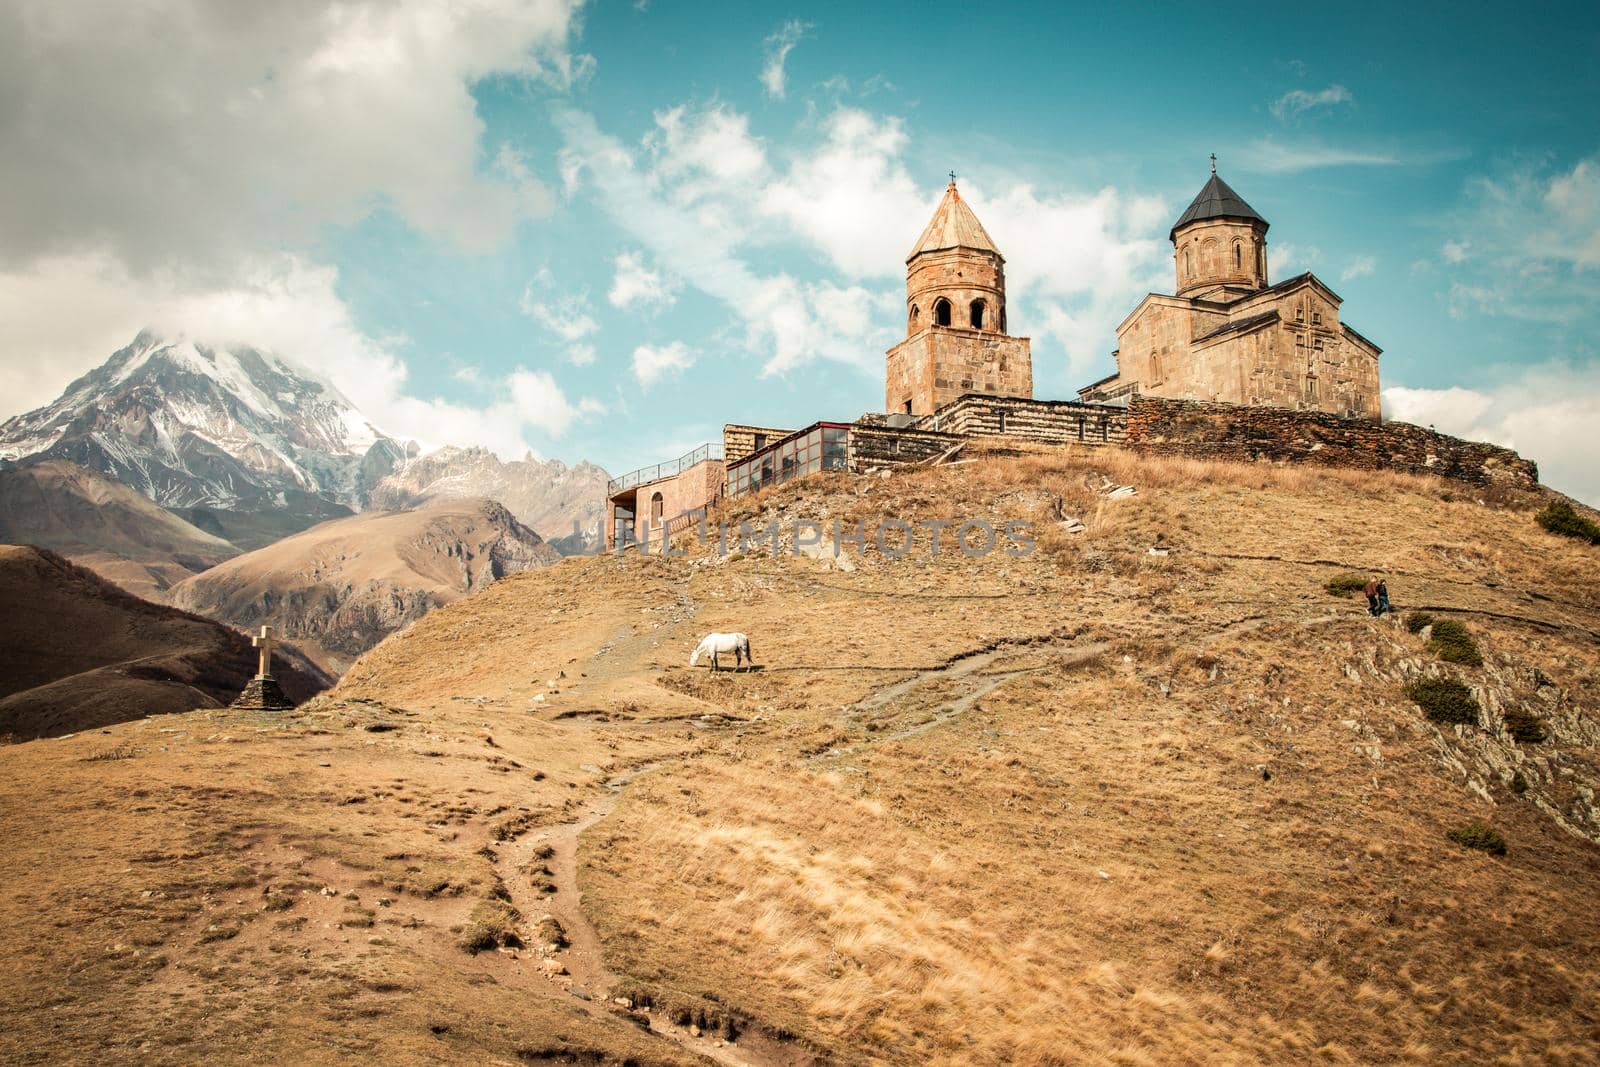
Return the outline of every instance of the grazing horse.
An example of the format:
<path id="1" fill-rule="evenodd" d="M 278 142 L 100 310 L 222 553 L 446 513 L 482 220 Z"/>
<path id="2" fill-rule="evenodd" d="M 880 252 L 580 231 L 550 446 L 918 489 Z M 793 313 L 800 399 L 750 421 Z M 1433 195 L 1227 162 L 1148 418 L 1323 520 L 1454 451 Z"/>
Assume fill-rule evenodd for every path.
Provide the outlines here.
<path id="1" fill-rule="evenodd" d="M 744 662 L 753 663 L 749 639 L 744 633 L 711 633 L 702 640 L 691 656 L 689 663 L 691 667 L 696 666 L 701 655 L 708 654 L 711 658 L 711 668 L 714 672 L 720 669 L 719 655 L 731 653 L 735 655 L 736 669 Z"/>

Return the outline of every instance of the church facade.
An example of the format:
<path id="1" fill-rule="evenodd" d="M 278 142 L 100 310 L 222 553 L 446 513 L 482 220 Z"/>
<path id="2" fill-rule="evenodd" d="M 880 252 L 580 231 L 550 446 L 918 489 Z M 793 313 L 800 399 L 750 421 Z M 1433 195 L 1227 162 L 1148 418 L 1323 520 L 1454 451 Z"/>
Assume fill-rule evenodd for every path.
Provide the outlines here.
<path id="1" fill-rule="evenodd" d="M 1379 417 L 1379 348 L 1340 319 L 1340 296 L 1310 272 L 1269 284 L 1266 236 L 1269 224 L 1214 172 L 1169 233 L 1174 252 L 1175 293 L 1147 295 L 1117 327 L 1116 373 L 1079 391 L 1084 402 L 1116 401 L 1137 394 L 1176 399 L 1277 407 L 1375 419 Z"/>

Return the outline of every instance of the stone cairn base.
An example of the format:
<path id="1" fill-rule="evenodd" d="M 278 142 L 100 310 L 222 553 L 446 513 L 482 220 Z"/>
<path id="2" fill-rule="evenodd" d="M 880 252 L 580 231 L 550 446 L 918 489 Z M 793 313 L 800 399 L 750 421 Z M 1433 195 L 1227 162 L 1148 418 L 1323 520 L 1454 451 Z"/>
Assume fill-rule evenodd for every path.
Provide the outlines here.
<path id="1" fill-rule="evenodd" d="M 271 676 L 258 675 L 250 681 L 240 695 L 230 706 L 242 710 L 279 711 L 292 710 L 295 706 L 286 697 L 276 679 Z"/>

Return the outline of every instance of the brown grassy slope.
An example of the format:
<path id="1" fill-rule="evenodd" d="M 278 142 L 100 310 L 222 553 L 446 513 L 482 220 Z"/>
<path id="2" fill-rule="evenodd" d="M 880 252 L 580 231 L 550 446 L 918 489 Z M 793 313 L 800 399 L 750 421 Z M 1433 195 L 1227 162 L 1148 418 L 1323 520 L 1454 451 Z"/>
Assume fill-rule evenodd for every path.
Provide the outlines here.
<path id="1" fill-rule="evenodd" d="M 1078 540 L 1041 527 L 1041 558 L 888 562 L 871 553 L 849 574 L 806 560 L 638 565 L 664 607 L 640 612 L 659 686 L 765 724 L 711 757 L 643 776 L 593 838 L 585 876 L 609 948 L 646 987 L 714 996 L 848 1055 L 865 1048 L 892 1060 L 1134 1055 L 1263 1058 L 1548 1054 L 1593 1047 L 1596 1003 L 1569 974 L 1600 929 L 1573 906 L 1596 875 L 1593 835 L 1597 595 L 1596 557 L 1539 531 L 1521 500 L 1477 503 L 1428 480 L 1111 458 L 1040 457 L 865 483 L 807 483 L 744 507 L 748 517 L 901 518 L 1076 514 L 1091 525 Z M 1347 567 L 1386 573 L 1395 601 L 1457 610 L 1491 651 L 1487 668 L 1465 674 L 1494 709 L 1527 705 L 1552 722 L 1553 745 L 1517 747 L 1496 719 L 1488 731 L 1439 732 L 1402 697 L 1407 678 L 1444 669 L 1424 656 L 1422 640 L 1321 591 L 1323 581 Z M 529 690 L 493 667 L 537 654 L 525 637 L 484 624 L 508 609 L 483 597 L 438 635 L 421 627 L 362 661 L 344 691 L 419 695 L 465 682 L 517 703 Z M 940 721 L 955 696 L 935 679 L 857 722 L 840 710 L 900 675 L 887 668 L 933 665 L 998 640 L 1046 637 L 1035 672 L 1008 680 L 966 717 Z M 675 663 L 704 630 L 749 629 L 768 671 L 714 682 Z M 1443 832 L 1476 817 L 1503 821 L 1522 846 L 1505 862 L 1462 854 Z M 1142 487 L 1136 501 L 1109 502 L 1088 489 L 1104 475 Z M 470 649 L 461 659 L 421 653 L 444 632 Z M 1088 667 L 1063 659 L 1074 647 L 1105 643 L 1110 650 Z M 443 675 L 401 674 L 445 659 Z M 924 720 L 935 728 L 895 740 Z"/>
<path id="2" fill-rule="evenodd" d="M 415 511 L 367 513 L 330 521 L 234 559 L 181 583 L 167 594 L 172 604 L 249 630 L 267 623 L 306 649 L 323 667 L 338 675 L 365 650 L 433 608 L 469 593 L 508 573 L 553 562 L 561 556 L 494 500 L 466 499 L 431 503 Z"/>
<path id="3" fill-rule="evenodd" d="M 689 1054 L 566 991 L 648 994 L 660 1018 L 690 1009 L 800 1036 L 803 1046 L 705 1048 L 753 1063 L 794 1062 L 802 1049 L 836 1062 L 1585 1061 L 1600 1049 L 1593 885 L 1599 563 L 1592 551 L 1538 530 L 1524 500 L 1443 500 L 1436 482 L 1064 453 L 1001 459 L 880 479 L 814 478 L 738 504 L 731 518 L 1035 518 L 1041 550 L 1028 558 L 852 554 L 853 571 L 810 559 L 573 560 L 511 577 L 433 613 L 371 651 L 323 701 L 280 719 L 214 711 L 0 750 L 0 836 L 22 895 L 0 907 L 0 950 L 17 961 L 0 985 L 0 1057 L 457 1061 L 581 1054 L 655 1062 Z M 616 980 L 546 974 L 539 951 L 464 952 L 460 942 L 498 924 L 529 940 L 557 863 L 539 850 L 598 813 L 578 846 L 583 900 Z M 1437 664 L 1419 636 L 1321 591 L 1344 568 L 1385 569 L 1397 604 L 1427 602 L 1468 623 L 1487 661 L 1481 669 Z M 1434 728 L 1401 693 L 1406 681 L 1430 673 L 1464 678 L 1487 709 L 1480 728 Z M 683 665 L 700 634 L 747 629 L 764 671 L 716 676 Z M 1505 858 L 1460 850 L 1444 832 L 1473 819 L 1495 824 L 1510 842 Z M 1499 718 L 1510 707 L 1534 712 L 1551 739 L 1515 744 Z M 1141 488 L 1133 500 L 1107 501 L 1093 490 L 1105 476 Z M 1065 534 L 1056 516 L 1083 518 L 1087 533 Z"/>
<path id="4" fill-rule="evenodd" d="M 0 592 L 9 609 L 0 614 L 0 736 L 36 737 L 101 726 L 175 708 L 213 706 L 233 700 L 256 670 L 257 655 L 245 637 L 211 621 L 136 598 L 96 575 L 49 552 L 30 546 L 0 546 Z M 307 699 L 332 681 L 301 658 L 281 661 L 275 672 L 287 692 L 296 699 Z"/>
<path id="5" fill-rule="evenodd" d="M 37 545 L 56 552 L 92 570 L 135 595 L 158 601 L 170 586 L 240 553 L 235 546 L 194 526 L 126 486 L 64 460 L 48 460 L 0 471 L 0 543 Z"/>

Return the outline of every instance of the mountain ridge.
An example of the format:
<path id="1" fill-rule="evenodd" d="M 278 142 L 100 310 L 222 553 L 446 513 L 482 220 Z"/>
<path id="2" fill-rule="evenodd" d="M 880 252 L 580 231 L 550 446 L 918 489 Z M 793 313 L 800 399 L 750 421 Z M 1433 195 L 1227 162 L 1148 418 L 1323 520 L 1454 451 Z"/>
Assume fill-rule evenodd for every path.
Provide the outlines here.
<path id="1" fill-rule="evenodd" d="M 556 563 L 561 555 L 497 501 L 470 498 L 431 501 L 410 511 L 371 511 L 328 521 L 256 550 L 233 557 L 172 587 L 166 599 L 173 605 L 246 630 L 270 623 L 285 639 L 296 642 L 323 668 L 336 675 L 372 646 L 437 607 L 473 593 L 506 574 Z"/>
<path id="2" fill-rule="evenodd" d="M 240 549 L 225 539 L 192 524 L 120 482 L 62 459 L 34 458 L 0 469 L 0 543 L 40 545 L 86 567 L 146 600 L 159 600 L 170 586 L 238 554 Z"/>

